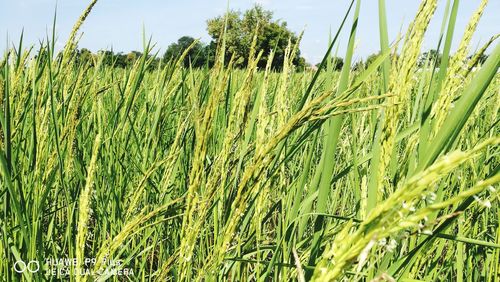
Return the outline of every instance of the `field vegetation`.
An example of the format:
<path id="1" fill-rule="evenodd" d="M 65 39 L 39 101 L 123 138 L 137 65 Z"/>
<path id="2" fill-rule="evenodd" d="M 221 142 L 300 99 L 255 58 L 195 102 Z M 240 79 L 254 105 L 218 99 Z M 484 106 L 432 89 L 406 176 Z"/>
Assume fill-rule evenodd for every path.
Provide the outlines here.
<path id="1" fill-rule="evenodd" d="M 22 40 L 0 60 L 1 125 L 0 138 L 0 281 L 270 281 L 500 281 L 499 167 L 500 49 L 496 35 L 475 51 L 469 44 L 488 1 L 483 0 L 462 35 L 454 32 L 459 0 L 448 1 L 444 19 L 433 18 L 438 0 L 423 0 L 411 24 L 397 41 L 388 43 L 385 0 L 379 0 L 380 53 L 363 66 L 353 69 L 357 24 L 363 1 L 353 0 L 318 69 L 297 71 L 295 65 L 300 36 L 287 42 L 279 72 L 273 66 L 275 54 L 256 47 L 258 27 L 245 57 L 227 56 L 225 28 L 222 23 L 213 67 L 192 68 L 184 63 L 190 49 L 151 68 L 156 47 L 145 37 L 143 54 L 131 65 L 120 69 L 104 62 L 103 54 L 78 61 L 78 31 L 95 4 L 94 0 L 78 21 L 63 51 L 56 55 L 53 38 L 47 38 L 40 46 L 24 48 Z M 442 22 L 441 41 L 435 43 L 438 55 L 422 60 L 422 44 L 430 20 Z M 47 259 L 77 258 L 70 271 L 90 268 L 92 275 L 52 275 Z M 14 262 L 40 260 L 40 272 L 15 272 Z M 103 270 L 130 268 L 134 275 L 120 276 Z M 344 42 L 338 41 L 340 31 L 348 29 L 350 37 Z M 347 46 L 346 54 L 333 54 L 339 43 Z M 120 266 L 104 264 L 104 258 L 123 261 Z M 458 49 L 452 52 L 451 43 L 454 37 L 461 39 Z M 84 258 L 95 258 L 97 262 L 87 265 Z M 338 65 L 334 56 L 341 56 L 344 64 Z M 244 60 L 246 67 L 236 67 Z"/>

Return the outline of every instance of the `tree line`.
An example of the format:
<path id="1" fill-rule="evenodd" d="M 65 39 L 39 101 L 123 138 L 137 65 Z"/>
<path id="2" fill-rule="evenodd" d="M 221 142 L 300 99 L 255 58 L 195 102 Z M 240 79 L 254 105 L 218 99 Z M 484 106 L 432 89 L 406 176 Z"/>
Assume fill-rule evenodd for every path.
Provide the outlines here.
<path id="1" fill-rule="evenodd" d="M 272 50 L 274 54 L 271 66 L 273 70 L 279 71 L 283 66 L 286 51 L 289 46 L 297 46 L 300 37 L 288 28 L 286 21 L 273 19 L 273 12 L 263 9 L 260 5 L 256 5 L 243 13 L 236 11 L 230 11 L 223 15 L 208 20 L 206 29 L 212 40 L 207 43 L 201 42 L 190 36 L 183 36 L 174 43 L 170 44 L 162 56 L 149 55 L 151 60 L 150 69 L 156 69 L 161 62 L 177 60 L 184 52 L 190 48 L 182 62 L 183 67 L 201 68 L 214 66 L 217 47 L 221 44 L 220 40 L 224 39 L 226 63 L 233 57 L 233 65 L 238 68 L 245 68 L 248 63 L 248 59 L 253 43 L 255 50 L 263 52 L 257 64 L 258 68 L 265 68 Z M 143 54 L 137 50 L 129 53 L 115 53 L 109 50 L 102 50 L 94 54 L 89 50 L 84 48 L 76 51 L 78 61 L 93 64 L 96 58 L 101 57 L 103 64 L 119 68 L 131 67 Z M 296 70 L 313 69 L 319 68 L 321 64 L 309 65 L 301 55 L 298 45 L 297 48 L 292 48 L 294 58 L 292 62 Z M 421 54 L 418 63 L 421 68 L 426 62 L 433 62 L 439 65 L 442 56 L 437 50 L 430 50 Z M 379 54 L 372 54 L 364 60 L 359 60 L 353 64 L 352 69 L 363 69 L 376 59 Z M 322 67 L 330 67 L 338 72 L 344 64 L 342 57 L 331 57 L 329 62 Z M 390 59 L 394 59 L 397 54 L 393 54 Z M 480 60 L 484 61 L 486 56 Z"/>
<path id="2" fill-rule="evenodd" d="M 264 9 L 260 5 L 256 5 L 243 13 L 236 11 L 230 11 L 224 15 L 207 20 L 207 31 L 211 38 L 210 43 L 203 43 L 190 36 L 184 36 L 168 46 L 163 56 L 153 56 L 150 67 L 154 68 L 163 61 L 177 60 L 186 50 L 190 48 L 182 63 L 186 67 L 200 68 L 213 66 L 217 47 L 221 44 L 220 40 L 224 39 L 226 63 L 233 57 L 233 66 L 244 69 L 248 63 L 248 59 L 253 43 L 255 50 L 263 52 L 258 63 L 258 67 L 265 67 L 272 50 L 274 55 L 271 67 L 275 70 L 280 70 L 284 63 L 287 47 L 297 45 L 299 40 L 298 36 L 287 27 L 286 21 L 273 19 L 273 13 Z M 77 60 L 92 63 L 96 57 L 102 56 L 102 63 L 120 68 L 130 67 L 136 60 L 142 56 L 142 52 L 134 51 L 126 54 L 121 52 L 115 53 L 109 50 L 99 51 L 95 55 L 87 49 L 77 50 Z M 300 56 L 300 51 L 298 47 L 293 49 L 295 53 L 293 55 L 294 59 L 292 63 L 297 69 L 302 70 L 307 66 L 304 58 Z"/>

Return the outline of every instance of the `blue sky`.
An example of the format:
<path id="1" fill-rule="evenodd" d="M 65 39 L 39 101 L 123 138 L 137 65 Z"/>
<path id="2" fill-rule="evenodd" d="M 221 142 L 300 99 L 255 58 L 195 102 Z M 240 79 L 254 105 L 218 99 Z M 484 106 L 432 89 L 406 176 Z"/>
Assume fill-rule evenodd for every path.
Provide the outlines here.
<path id="1" fill-rule="evenodd" d="M 185 0 L 181 1 L 169 0 L 100 0 L 88 18 L 82 29 L 84 33 L 79 45 L 93 51 L 112 48 L 116 51 L 142 50 L 142 33 L 144 25 L 147 36 L 151 35 L 162 53 L 168 45 L 184 35 L 189 35 L 206 42 L 210 40 L 205 30 L 206 20 L 223 13 L 228 5 L 227 0 Z M 305 33 L 301 46 L 302 55 L 311 63 L 316 63 L 322 58 L 327 46 L 330 30 L 336 31 L 349 4 L 350 0 L 230 0 L 229 5 L 231 9 L 244 11 L 257 3 L 274 12 L 275 18 L 287 21 L 289 28 L 298 33 L 305 29 Z M 5 50 L 7 42 L 7 34 L 10 42 L 17 41 L 23 27 L 25 31 L 25 43 L 34 44 L 45 37 L 51 28 L 56 0 L 0 0 L 0 34 L 4 39 L 0 41 L 0 49 Z M 361 11 L 355 56 L 358 60 L 379 50 L 377 0 L 363 0 L 361 6 Z M 391 41 L 395 39 L 399 31 L 406 28 L 408 23 L 414 16 L 420 1 L 416 0 L 386 0 L 388 17 L 389 37 Z M 57 46 L 61 47 L 67 38 L 75 21 L 90 1 L 76 0 L 57 0 Z M 489 37 L 500 31 L 500 20 L 498 14 L 500 10 L 500 0 L 490 0 L 473 41 L 473 48 L 487 41 Z M 462 0 L 460 4 L 454 46 L 456 46 L 468 20 L 479 4 L 481 0 Z M 436 45 L 446 1 L 440 0 L 438 9 L 429 29 L 424 45 L 424 49 L 430 49 Z M 347 41 L 347 32 L 343 32 L 339 47 L 339 55 L 343 55 Z"/>

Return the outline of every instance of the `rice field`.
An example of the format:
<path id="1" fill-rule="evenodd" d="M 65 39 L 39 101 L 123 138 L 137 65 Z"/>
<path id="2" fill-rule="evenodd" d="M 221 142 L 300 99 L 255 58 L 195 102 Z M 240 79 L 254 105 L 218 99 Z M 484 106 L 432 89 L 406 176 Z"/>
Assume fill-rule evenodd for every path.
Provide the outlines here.
<path id="1" fill-rule="evenodd" d="M 23 46 L 22 40 L 0 59 L 1 126 L 0 137 L 0 281 L 496 281 L 500 281 L 500 193 L 500 114 L 500 47 L 497 34 L 475 51 L 470 41 L 488 1 L 483 0 L 462 35 L 453 30 L 458 8 L 449 0 L 445 19 L 433 18 L 438 0 L 423 0 L 411 24 L 395 43 L 387 40 L 385 1 L 379 0 L 381 54 L 365 69 L 352 69 L 360 1 L 353 1 L 339 30 L 349 30 L 350 37 L 341 43 L 335 35 L 318 71 L 295 72 L 292 62 L 297 46 L 288 46 L 282 72 L 256 67 L 262 51 L 251 48 L 246 69 L 233 68 L 236 58 L 225 60 L 223 43 L 219 48 L 214 68 L 182 68 L 183 56 L 149 69 L 155 49 L 149 40 L 144 40 L 144 54 L 131 68 L 117 69 L 103 63 L 100 56 L 91 65 L 74 59 L 79 30 L 96 1 L 84 11 L 63 51 L 55 53 L 53 37 L 36 46 Z M 443 55 L 441 62 L 428 59 L 422 67 L 417 64 L 430 20 L 443 22 L 442 41 L 436 43 Z M 335 71 L 329 59 L 338 44 L 348 45 L 341 72 Z M 451 51 L 451 37 L 461 38 L 458 49 Z M 490 55 L 483 64 L 479 59 L 484 52 Z"/>

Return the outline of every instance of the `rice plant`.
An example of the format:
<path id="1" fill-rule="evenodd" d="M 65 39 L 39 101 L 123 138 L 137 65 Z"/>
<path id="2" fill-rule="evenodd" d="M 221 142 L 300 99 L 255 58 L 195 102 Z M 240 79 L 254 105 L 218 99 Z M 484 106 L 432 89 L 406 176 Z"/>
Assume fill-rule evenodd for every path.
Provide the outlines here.
<path id="1" fill-rule="evenodd" d="M 214 67 L 197 69 L 182 66 L 186 53 L 151 69 L 156 46 L 145 38 L 143 56 L 130 68 L 118 69 L 103 63 L 103 57 L 96 57 L 92 63 L 76 60 L 79 30 L 97 1 L 93 0 L 78 20 L 62 52 L 54 52 L 54 37 L 43 40 L 39 46 L 23 46 L 23 38 L 0 59 L 1 126 L 0 137 L 0 276 L 3 281 L 446 281 L 500 281 L 500 207 L 499 203 L 500 161 L 499 113 L 500 109 L 500 45 L 496 34 L 470 57 L 472 36 L 489 1 L 483 0 L 471 17 L 463 35 L 454 34 L 459 0 L 448 1 L 444 19 L 433 18 L 438 0 L 423 0 L 413 20 L 399 40 L 388 43 L 385 0 L 379 0 L 380 55 L 364 69 L 351 68 L 362 1 L 353 0 L 318 69 L 297 72 L 292 64 L 299 43 L 288 44 L 281 72 L 271 69 L 272 52 L 264 69 L 257 65 L 263 53 L 252 45 L 245 70 L 234 67 L 237 58 L 226 59 L 223 31 Z M 428 59 L 422 67 L 417 62 L 430 21 L 442 20 L 441 39 L 436 45 L 444 53 L 441 63 Z M 330 67 L 332 50 L 341 43 L 348 46 L 340 73 Z M 452 37 L 461 37 L 458 50 L 451 52 Z M 345 42 L 339 42 L 339 33 L 347 28 L 350 36 Z M 483 65 L 478 58 L 487 51 L 490 55 Z"/>

